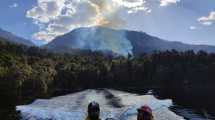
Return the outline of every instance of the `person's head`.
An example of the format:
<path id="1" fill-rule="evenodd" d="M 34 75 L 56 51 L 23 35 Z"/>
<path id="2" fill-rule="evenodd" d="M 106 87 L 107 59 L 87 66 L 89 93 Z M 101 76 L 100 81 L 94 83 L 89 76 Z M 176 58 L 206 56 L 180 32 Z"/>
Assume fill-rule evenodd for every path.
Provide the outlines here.
<path id="1" fill-rule="evenodd" d="M 88 109 L 88 117 L 92 120 L 99 120 L 100 112 L 100 108 L 98 103 L 94 101 L 90 103 L 89 102 Z"/>
<path id="2" fill-rule="evenodd" d="M 153 120 L 153 118 L 152 111 L 150 107 L 146 105 L 143 106 L 136 110 L 138 111 L 137 120 Z"/>

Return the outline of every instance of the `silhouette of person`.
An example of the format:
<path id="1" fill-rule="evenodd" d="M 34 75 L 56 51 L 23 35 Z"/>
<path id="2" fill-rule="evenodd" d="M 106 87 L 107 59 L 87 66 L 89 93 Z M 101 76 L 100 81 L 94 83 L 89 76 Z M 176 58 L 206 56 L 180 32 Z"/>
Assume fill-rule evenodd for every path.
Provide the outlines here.
<path id="1" fill-rule="evenodd" d="M 100 117 L 100 108 L 98 103 L 94 101 L 90 103 L 89 102 L 88 109 L 88 115 L 86 119 L 87 120 L 101 120 Z"/>

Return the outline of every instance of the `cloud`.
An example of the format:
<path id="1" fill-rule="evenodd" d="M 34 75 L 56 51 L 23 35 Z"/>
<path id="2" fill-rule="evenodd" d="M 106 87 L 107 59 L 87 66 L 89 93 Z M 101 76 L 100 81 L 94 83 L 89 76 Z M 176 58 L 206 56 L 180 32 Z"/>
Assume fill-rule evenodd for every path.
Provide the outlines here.
<path id="1" fill-rule="evenodd" d="M 38 0 L 38 6 L 33 7 L 31 10 L 27 11 L 26 17 L 27 16 L 28 18 L 32 18 L 37 21 L 42 23 L 46 23 L 51 22 L 49 21 L 56 18 L 58 18 L 56 17 L 60 15 L 62 10 L 64 6 L 64 2 L 66 1 L 62 0 L 58 0 L 54 1 L 50 0 Z"/>
<path id="2" fill-rule="evenodd" d="M 177 4 L 175 3 L 180 2 L 180 0 L 159 0 L 160 2 L 160 6 L 168 6 L 172 4 Z"/>
<path id="3" fill-rule="evenodd" d="M 8 7 L 12 8 L 17 8 L 19 5 L 17 3 L 14 3 Z"/>
<path id="4" fill-rule="evenodd" d="M 120 28 L 126 24 L 126 22 L 120 14 L 124 9 L 129 13 L 135 13 L 141 11 L 151 11 L 145 5 L 145 0 L 54 0 L 56 1 L 50 0 L 38 0 L 36 6 L 26 12 L 26 17 L 33 19 L 35 24 L 37 24 L 40 28 L 39 32 L 34 34 L 33 37 L 36 39 L 49 41 L 55 37 L 66 33 L 78 27 L 102 26 L 113 28 Z"/>
<path id="5" fill-rule="evenodd" d="M 45 31 L 40 31 L 40 32 L 33 34 L 33 38 L 37 38 L 39 40 L 50 40 L 55 38 L 55 35 L 47 32 Z"/>
<path id="6" fill-rule="evenodd" d="M 151 13 L 152 10 L 148 7 L 147 2 L 149 0 L 37 0 L 37 5 L 31 9 L 26 12 L 26 17 L 33 19 L 34 23 L 38 25 L 40 29 L 39 32 L 33 35 L 34 38 L 40 40 L 44 40 L 48 42 L 57 36 L 64 34 L 76 28 L 80 27 L 103 26 L 111 28 L 122 28 L 126 25 L 126 21 L 122 15 L 122 13 L 130 14 L 134 14 L 141 11 L 147 14 Z M 164 6 L 174 3 L 180 0 L 161 0 L 161 5 Z"/>
<path id="7" fill-rule="evenodd" d="M 196 30 L 198 28 L 195 26 L 190 26 L 189 29 L 192 30 Z"/>
<path id="8" fill-rule="evenodd" d="M 205 26 L 209 26 L 213 24 L 215 21 L 215 11 L 213 11 L 209 13 L 209 16 L 205 16 L 198 18 L 198 20 L 201 24 Z"/>

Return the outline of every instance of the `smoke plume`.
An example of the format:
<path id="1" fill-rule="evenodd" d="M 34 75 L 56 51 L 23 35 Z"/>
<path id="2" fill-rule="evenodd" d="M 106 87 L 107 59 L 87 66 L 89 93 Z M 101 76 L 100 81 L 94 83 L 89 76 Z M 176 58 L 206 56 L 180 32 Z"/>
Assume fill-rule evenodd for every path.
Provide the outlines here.
<path id="1" fill-rule="evenodd" d="M 127 56 L 128 54 L 132 54 L 132 50 L 133 48 L 129 40 L 127 40 L 126 36 L 126 32 L 122 31 L 114 30 L 102 27 L 93 27 L 89 28 L 83 28 L 79 29 L 75 32 L 74 33 L 76 37 L 72 39 L 74 40 L 72 41 L 76 40 L 75 41 L 72 47 L 74 48 L 83 49 L 89 49 L 93 51 L 111 51 L 120 55 Z"/>

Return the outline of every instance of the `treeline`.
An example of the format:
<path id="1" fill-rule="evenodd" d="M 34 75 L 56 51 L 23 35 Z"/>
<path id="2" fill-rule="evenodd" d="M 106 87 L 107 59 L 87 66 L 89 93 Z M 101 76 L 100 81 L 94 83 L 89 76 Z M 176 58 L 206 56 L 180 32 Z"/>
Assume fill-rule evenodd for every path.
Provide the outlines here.
<path id="1" fill-rule="evenodd" d="M 5 120 L 14 120 L 19 119 L 19 115 L 15 110 L 15 105 L 28 103 L 37 98 L 46 98 L 57 95 L 69 93 L 80 90 L 94 88 L 112 88 L 124 90 L 130 90 L 152 89 L 157 90 L 159 94 L 168 95 L 186 100 L 192 102 L 193 98 L 206 100 L 208 104 L 212 104 L 215 87 L 215 54 L 209 54 L 203 51 L 196 53 L 192 51 L 180 52 L 174 50 L 162 52 L 155 52 L 152 54 L 146 54 L 136 57 L 128 56 L 127 58 L 123 57 L 116 57 L 109 55 L 104 55 L 98 52 L 85 52 L 79 55 L 61 54 L 57 54 L 51 53 L 44 49 L 40 49 L 36 47 L 26 47 L 21 45 L 17 45 L 5 42 L 0 42 L 0 119 Z M 209 95 L 212 99 L 206 99 Z"/>

